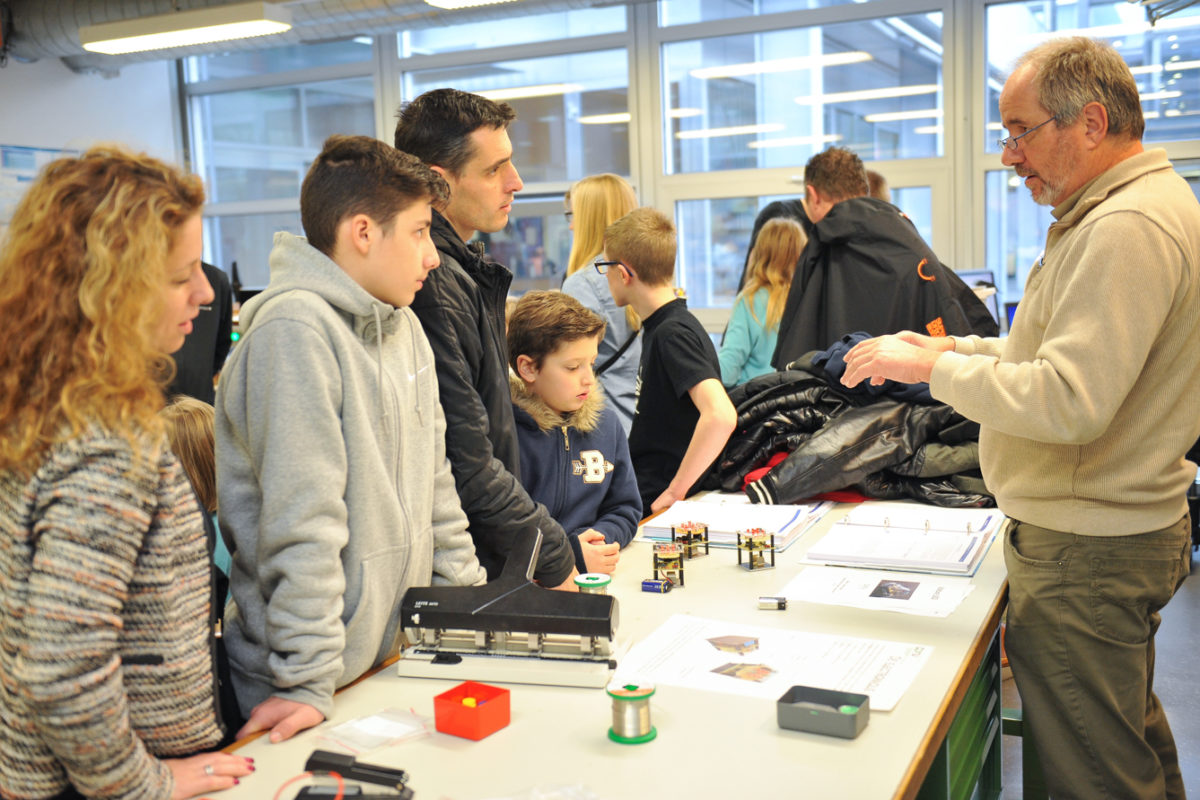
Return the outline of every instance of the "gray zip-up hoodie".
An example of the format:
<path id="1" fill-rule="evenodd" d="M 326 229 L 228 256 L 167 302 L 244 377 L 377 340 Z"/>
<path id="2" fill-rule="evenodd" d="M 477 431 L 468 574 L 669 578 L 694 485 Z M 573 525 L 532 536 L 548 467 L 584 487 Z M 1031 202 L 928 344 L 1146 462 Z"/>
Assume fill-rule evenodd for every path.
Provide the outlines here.
<path id="1" fill-rule="evenodd" d="M 231 580 L 232 604 L 225 616 L 225 636 L 235 690 L 244 715 L 272 695 L 305 703 L 330 716 L 334 690 L 354 680 L 397 650 L 399 604 L 408 587 L 441 583 L 468 585 L 484 582 L 445 453 L 445 421 L 439 401 L 432 352 L 416 318 L 408 308 L 397 309 L 375 299 L 326 256 L 295 235 L 278 232 L 270 259 L 271 285 L 241 310 L 243 336 L 223 370 L 216 402 L 217 476 L 221 530 L 233 554 Z"/>

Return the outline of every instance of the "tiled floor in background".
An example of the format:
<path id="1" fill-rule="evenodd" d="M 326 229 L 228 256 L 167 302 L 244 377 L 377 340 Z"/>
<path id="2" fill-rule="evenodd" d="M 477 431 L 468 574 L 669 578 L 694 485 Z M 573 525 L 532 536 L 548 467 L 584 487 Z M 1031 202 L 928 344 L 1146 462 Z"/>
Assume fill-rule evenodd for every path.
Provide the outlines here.
<path id="1" fill-rule="evenodd" d="M 1191 797 L 1200 797 L 1200 660 L 1195 659 L 1200 650 L 1200 553 L 1195 553 L 1191 575 L 1162 613 L 1163 620 L 1156 639 L 1155 691 L 1167 712 L 1177 744 L 1185 787 Z M 1003 737 L 1003 782 L 1002 800 L 1022 800 L 1020 740 L 1012 737 Z M 1003 703 L 1006 708 L 1019 707 L 1020 701 L 1013 680 L 1009 678 L 1003 682 Z"/>

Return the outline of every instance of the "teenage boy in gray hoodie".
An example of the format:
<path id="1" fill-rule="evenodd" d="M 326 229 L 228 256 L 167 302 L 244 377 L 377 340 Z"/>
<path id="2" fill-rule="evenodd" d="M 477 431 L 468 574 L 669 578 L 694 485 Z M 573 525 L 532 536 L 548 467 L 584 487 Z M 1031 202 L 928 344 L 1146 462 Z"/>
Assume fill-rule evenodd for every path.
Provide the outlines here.
<path id="1" fill-rule="evenodd" d="M 232 540 L 231 603 L 224 622 L 233 685 L 246 721 L 237 737 L 268 730 L 270 741 L 281 741 L 331 715 L 334 692 L 397 652 L 399 607 L 407 588 L 432 583 L 471 585 L 484 581 L 445 452 L 445 420 L 439 401 L 432 351 L 409 305 L 439 258 L 429 237 L 432 203 L 446 201 L 446 183 L 418 160 L 370 137 L 333 136 L 311 166 L 301 189 L 301 220 L 308 239 L 276 233 L 268 289 L 242 307 L 241 322 L 246 332 L 223 371 L 216 403 L 217 468 L 221 531 Z"/>

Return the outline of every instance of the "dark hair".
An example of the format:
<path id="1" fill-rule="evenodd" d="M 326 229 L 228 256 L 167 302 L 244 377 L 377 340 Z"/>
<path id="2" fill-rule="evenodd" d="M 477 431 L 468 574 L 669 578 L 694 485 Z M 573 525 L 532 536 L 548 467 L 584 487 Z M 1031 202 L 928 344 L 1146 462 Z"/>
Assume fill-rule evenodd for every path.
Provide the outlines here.
<path id="1" fill-rule="evenodd" d="M 814 186 L 819 192 L 836 202 L 869 194 L 869 185 L 864 165 L 857 153 L 844 148 L 832 147 L 811 157 L 805 166 L 804 177 L 805 184 Z"/>
<path id="2" fill-rule="evenodd" d="M 395 148 L 415 155 L 427 164 L 441 167 L 452 175 L 458 176 L 474 153 L 469 136 L 478 128 L 506 129 L 516 116 L 514 109 L 506 103 L 498 103 L 482 96 L 448 88 L 440 88 L 425 93 L 400 107 L 394 138 Z"/>
<path id="3" fill-rule="evenodd" d="M 664 214 L 648 205 L 633 210 L 607 227 L 604 237 L 604 256 L 610 260 L 620 261 L 631 267 L 642 283 L 653 287 L 673 283 L 676 253 L 676 234 L 672 221 Z"/>
<path id="4" fill-rule="evenodd" d="M 571 296 L 558 291 L 532 291 L 525 294 L 516 304 L 509 315 L 507 335 L 510 366 L 517 372 L 517 356 L 524 355 L 531 359 L 539 369 L 545 359 L 563 344 L 587 338 L 602 337 L 606 326 L 605 320 Z"/>
<path id="5" fill-rule="evenodd" d="M 302 226 L 310 244 L 328 256 L 333 252 L 338 227 L 345 218 L 357 214 L 365 214 L 381 226 L 388 228 L 397 214 L 416 202 L 425 199 L 437 204 L 445 203 L 450 192 L 444 179 L 414 156 L 399 151 L 372 137 L 335 135 L 327 139 L 321 152 L 313 162 L 302 184 L 300 201 Z"/>
<path id="6" fill-rule="evenodd" d="M 1111 45 L 1080 36 L 1049 40 L 1024 54 L 1017 63 L 1017 68 L 1029 66 L 1034 70 L 1033 85 L 1037 92 L 1038 102 L 1056 118 L 1056 127 L 1062 127 L 1075 123 L 1087 103 L 1097 102 L 1106 108 L 1108 120 L 1108 133 L 1123 135 L 1140 141 L 1144 132 L 1145 123 L 1136 81 L 1124 59 Z"/>
<path id="7" fill-rule="evenodd" d="M 868 182 L 870 196 L 891 203 L 891 193 L 886 178 L 878 172 L 873 170 L 866 170 L 866 175 Z"/>

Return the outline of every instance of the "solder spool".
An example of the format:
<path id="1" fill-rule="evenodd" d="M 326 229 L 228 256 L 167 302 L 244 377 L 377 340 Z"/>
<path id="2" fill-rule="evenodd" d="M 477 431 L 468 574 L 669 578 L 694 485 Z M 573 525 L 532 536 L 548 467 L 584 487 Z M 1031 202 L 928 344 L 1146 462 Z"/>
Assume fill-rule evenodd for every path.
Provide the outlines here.
<path id="1" fill-rule="evenodd" d="M 651 741 L 657 736 L 657 730 L 651 724 L 649 702 L 656 689 L 652 686 L 627 684 L 609 686 L 606 690 L 613 701 L 612 715 L 614 723 L 608 732 L 608 737 L 615 742 L 625 744 L 638 744 Z"/>
<path id="2" fill-rule="evenodd" d="M 581 593 L 602 594 L 606 595 L 608 592 L 608 587 L 611 582 L 611 576 L 603 573 L 584 573 L 576 577 L 574 581 L 578 589 Z"/>

